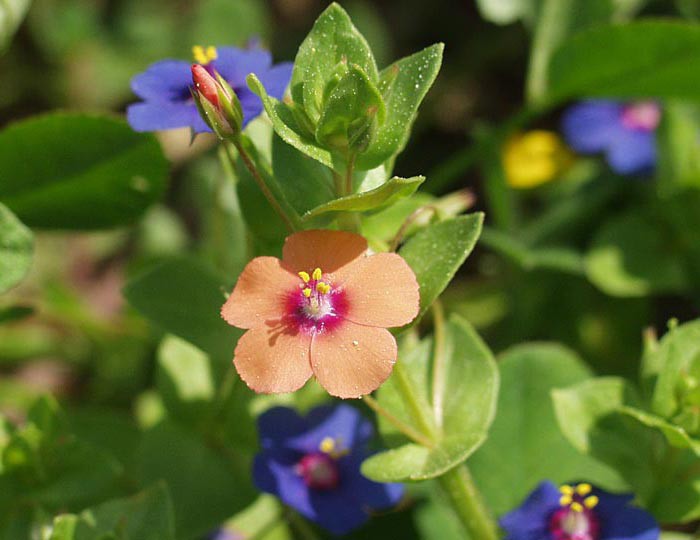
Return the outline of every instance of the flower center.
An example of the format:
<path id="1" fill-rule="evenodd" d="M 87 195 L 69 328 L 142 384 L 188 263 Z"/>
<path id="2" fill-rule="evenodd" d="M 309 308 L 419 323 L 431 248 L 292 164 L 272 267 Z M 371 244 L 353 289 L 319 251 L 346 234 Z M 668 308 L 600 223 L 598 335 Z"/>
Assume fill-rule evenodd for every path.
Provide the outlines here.
<path id="1" fill-rule="evenodd" d="M 654 131 L 659 125 L 661 118 L 661 109 L 657 103 L 650 101 L 634 103 L 624 107 L 622 114 L 622 122 L 625 127 L 629 129 L 644 131 L 649 132 Z"/>
<path id="2" fill-rule="evenodd" d="M 309 488 L 324 491 L 335 489 L 338 485 L 340 479 L 338 469 L 334 459 L 329 455 L 322 453 L 313 453 L 304 456 L 297 465 L 297 471 L 302 477 L 305 483 Z"/>
<path id="3" fill-rule="evenodd" d="M 304 271 L 297 273 L 303 282 L 300 287 L 299 312 L 306 318 L 316 322 L 332 317 L 336 316 L 334 297 L 334 292 L 329 284 L 323 280 L 323 274 L 320 268 L 316 268 L 311 275 Z"/>
<path id="4" fill-rule="evenodd" d="M 561 494 L 560 503 L 561 507 L 552 514 L 549 525 L 553 540 L 599 540 L 600 524 L 598 519 L 593 510 L 598 503 L 598 497 L 591 495 L 592 487 L 588 484 L 583 483 L 575 486 L 564 485 L 560 487 Z"/>
<path id="5" fill-rule="evenodd" d="M 200 45 L 196 45 L 192 47 L 192 54 L 194 59 L 197 64 L 204 66 L 217 59 L 218 55 L 216 48 L 213 46 L 204 47 Z"/>

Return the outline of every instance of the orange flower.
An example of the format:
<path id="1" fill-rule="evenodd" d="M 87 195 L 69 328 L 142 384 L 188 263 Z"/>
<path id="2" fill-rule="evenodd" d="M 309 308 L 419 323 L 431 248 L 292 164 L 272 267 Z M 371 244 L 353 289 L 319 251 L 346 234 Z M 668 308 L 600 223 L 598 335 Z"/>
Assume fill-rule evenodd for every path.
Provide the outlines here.
<path id="1" fill-rule="evenodd" d="M 390 376 L 397 354 L 396 340 L 386 328 L 405 325 L 417 316 L 419 307 L 418 285 L 414 273 L 399 255 L 392 253 L 368 254 L 366 240 L 358 235 L 341 231 L 311 230 L 293 234 L 286 239 L 282 260 L 272 257 L 256 257 L 245 267 L 233 291 L 221 310 L 222 317 L 231 325 L 248 330 L 239 340 L 233 360 L 239 375 L 256 392 L 272 393 L 291 392 L 300 388 L 313 374 L 330 394 L 343 398 L 356 398 L 371 392 Z"/>

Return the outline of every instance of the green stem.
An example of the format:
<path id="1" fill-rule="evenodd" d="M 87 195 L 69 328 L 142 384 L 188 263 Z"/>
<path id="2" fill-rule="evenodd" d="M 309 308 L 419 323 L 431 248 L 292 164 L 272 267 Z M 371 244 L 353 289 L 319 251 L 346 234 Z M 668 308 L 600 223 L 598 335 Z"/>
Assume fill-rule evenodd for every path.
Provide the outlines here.
<path id="1" fill-rule="evenodd" d="M 407 437 L 417 443 L 430 448 L 434 445 L 433 441 L 404 422 L 379 404 L 374 398 L 369 395 L 364 395 L 363 399 L 368 406 L 378 414 L 382 416 L 393 425 L 402 433 Z"/>
<path id="2" fill-rule="evenodd" d="M 290 511 L 288 517 L 289 522 L 292 526 L 299 534 L 304 540 L 320 540 L 319 536 L 318 536 L 304 519 L 295 512 Z"/>
<path id="3" fill-rule="evenodd" d="M 298 217 L 289 212 L 285 211 L 280 203 L 271 191 L 263 178 L 249 154 L 239 139 L 232 142 L 239 154 L 244 164 L 269 203 L 285 224 L 290 233 L 303 229 L 302 225 Z M 234 163 L 230 152 L 226 152 L 230 160 Z"/>
<path id="4" fill-rule="evenodd" d="M 497 540 L 499 536 L 497 526 L 487 509 L 466 465 L 461 465 L 452 469 L 438 478 L 440 484 L 469 535 L 473 540 Z"/>
<path id="5" fill-rule="evenodd" d="M 432 305 L 434 332 L 434 344 L 432 379 L 432 399 L 433 411 L 436 423 L 439 429 L 442 429 L 443 418 L 444 414 L 444 396 L 446 385 L 447 366 L 445 320 L 444 310 L 441 302 L 438 298 Z"/>
<path id="6" fill-rule="evenodd" d="M 538 104 L 543 102 L 548 89 L 548 72 L 550 60 L 554 51 L 560 44 L 568 32 L 571 22 L 572 9 L 574 0 L 544 0 L 541 7 L 535 30 L 531 51 L 526 83 L 526 101 L 530 104 Z"/>
<path id="7" fill-rule="evenodd" d="M 435 437 L 435 429 L 431 419 L 419 402 L 415 392 L 414 386 L 409 375 L 405 370 L 402 363 L 399 360 L 394 367 L 394 375 L 398 389 L 403 401 L 406 406 L 411 417 L 418 426 L 421 431 L 432 441 Z M 431 442 L 430 446 L 434 446 Z"/>

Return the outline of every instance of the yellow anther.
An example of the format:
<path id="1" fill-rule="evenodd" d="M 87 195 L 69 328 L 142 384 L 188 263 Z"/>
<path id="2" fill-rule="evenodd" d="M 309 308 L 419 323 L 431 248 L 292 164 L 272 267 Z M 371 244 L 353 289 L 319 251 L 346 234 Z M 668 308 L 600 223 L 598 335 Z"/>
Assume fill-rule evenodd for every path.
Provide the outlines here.
<path id="1" fill-rule="evenodd" d="M 574 489 L 569 485 L 561 485 L 559 489 L 560 493 L 564 495 L 573 495 L 574 491 Z"/>
<path id="2" fill-rule="evenodd" d="M 312 275 L 313 279 L 317 281 L 321 279 L 322 275 L 322 272 L 320 268 L 316 268 L 313 272 Z"/>
<path id="3" fill-rule="evenodd" d="M 591 509 L 598 505 L 599 500 L 597 496 L 593 495 L 584 499 L 584 504 L 586 508 Z"/>
<path id="4" fill-rule="evenodd" d="M 311 296 L 312 291 L 311 289 L 307 287 L 308 288 L 304 288 L 302 292 L 305 297 L 308 298 Z"/>
<path id="5" fill-rule="evenodd" d="M 303 271 L 299 272 L 298 273 L 299 277 L 306 283 L 308 283 L 310 279 L 310 277 L 308 273 Z"/>
<path id="6" fill-rule="evenodd" d="M 576 486 L 576 493 L 581 496 L 585 496 L 589 494 L 592 490 L 592 486 L 590 484 L 586 483 L 581 483 Z"/>
<path id="7" fill-rule="evenodd" d="M 336 449 L 336 444 L 335 440 L 331 437 L 325 437 L 321 442 L 319 446 L 320 451 L 326 454 L 332 455 Z"/>
<path id="8" fill-rule="evenodd" d="M 573 511 L 578 513 L 583 512 L 584 509 L 582 505 L 578 502 L 573 502 L 572 504 L 571 502 L 570 509 Z"/>
<path id="9" fill-rule="evenodd" d="M 322 294 L 326 294 L 330 291 L 331 287 L 327 284 L 323 282 L 318 282 L 316 286 L 316 290 Z"/>
<path id="10" fill-rule="evenodd" d="M 198 64 L 205 65 L 216 59 L 218 55 L 216 48 L 212 46 L 204 47 L 197 45 L 192 47 L 192 52 L 194 59 Z"/>
<path id="11" fill-rule="evenodd" d="M 560 496 L 559 502 L 561 506 L 566 506 L 570 505 L 573 501 L 572 496 L 567 494 Z"/>

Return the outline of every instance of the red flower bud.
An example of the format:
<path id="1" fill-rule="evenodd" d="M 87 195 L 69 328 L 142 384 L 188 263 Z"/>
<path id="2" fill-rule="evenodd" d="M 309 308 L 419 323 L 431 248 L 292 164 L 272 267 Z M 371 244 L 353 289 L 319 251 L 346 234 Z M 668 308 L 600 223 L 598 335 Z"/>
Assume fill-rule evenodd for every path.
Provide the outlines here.
<path id="1" fill-rule="evenodd" d="M 218 109 L 220 105 L 219 103 L 218 90 L 218 84 L 215 78 L 202 66 L 198 64 L 193 64 L 191 67 L 193 83 L 197 92 L 214 106 Z"/>

